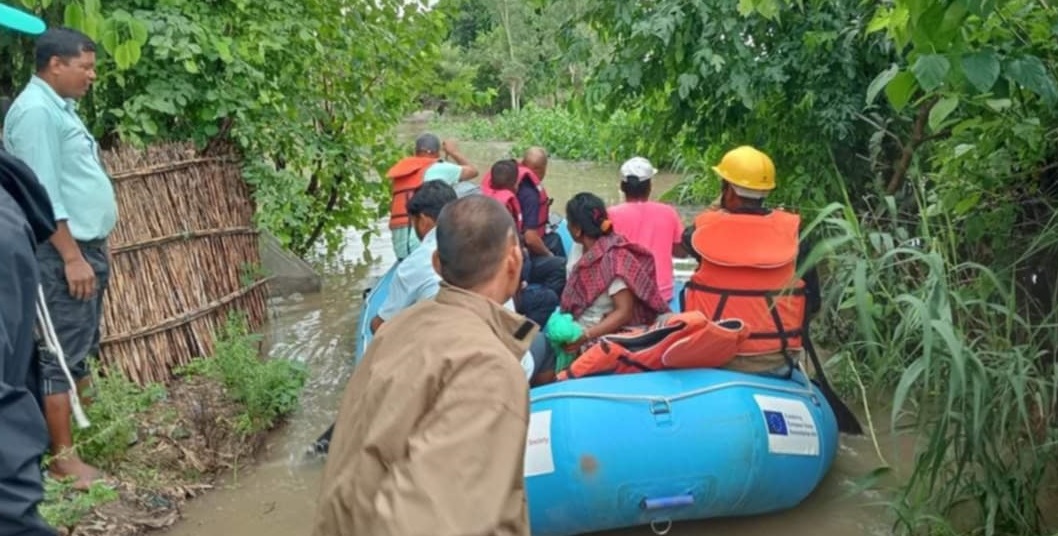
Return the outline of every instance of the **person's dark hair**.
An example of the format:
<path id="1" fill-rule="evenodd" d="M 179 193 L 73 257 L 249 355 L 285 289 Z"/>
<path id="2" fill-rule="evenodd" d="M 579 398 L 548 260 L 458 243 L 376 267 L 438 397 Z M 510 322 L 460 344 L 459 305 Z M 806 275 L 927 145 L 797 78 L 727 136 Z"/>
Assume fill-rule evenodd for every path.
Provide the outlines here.
<path id="1" fill-rule="evenodd" d="M 643 180 L 638 177 L 629 175 L 620 183 L 620 188 L 627 198 L 636 200 L 649 198 L 652 183 L 650 179 Z"/>
<path id="2" fill-rule="evenodd" d="M 426 182 L 418 188 L 408 202 L 407 211 L 410 216 L 426 215 L 436 221 L 445 205 L 456 200 L 458 196 L 453 187 L 440 180 L 431 180 Z"/>
<path id="3" fill-rule="evenodd" d="M 436 235 L 441 278 L 448 283 L 459 288 L 469 289 L 484 283 L 494 276 L 512 244 L 517 242 L 514 219 L 499 202 L 489 197 L 475 194 L 457 200 L 445 206 L 437 220 Z"/>
<path id="4" fill-rule="evenodd" d="M 764 209 L 764 198 L 752 198 L 739 195 L 732 185 L 724 181 L 722 184 L 722 192 L 730 189 L 732 194 L 738 197 L 741 208 L 746 209 Z"/>
<path id="5" fill-rule="evenodd" d="M 503 189 L 514 188 L 518 180 L 518 165 L 516 161 L 511 159 L 497 161 L 490 170 L 492 186 L 495 189 Z"/>
<path id="6" fill-rule="evenodd" d="M 64 27 L 49 28 L 37 38 L 35 46 L 35 63 L 37 72 L 43 71 L 48 65 L 52 57 L 58 57 L 65 61 L 80 56 L 83 52 L 96 52 L 96 45 L 88 36 L 76 30 Z"/>
<path id="7" fill-rule="evenodd" d="M 566 217 L 568 222 L 580 228 L 585 235 L 591 238 L 597 238 L 612 233 L 612 224 L 609 219 L 605 203 L 602 199 L 591 193 L 583 192 L 577 194 L 566 203 Z"/>

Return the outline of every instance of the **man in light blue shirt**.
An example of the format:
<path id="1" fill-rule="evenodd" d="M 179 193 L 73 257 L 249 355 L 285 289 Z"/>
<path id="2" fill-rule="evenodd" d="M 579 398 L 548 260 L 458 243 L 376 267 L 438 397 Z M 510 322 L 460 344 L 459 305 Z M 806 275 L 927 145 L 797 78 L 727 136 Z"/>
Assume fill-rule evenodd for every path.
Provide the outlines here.
<path id="1" fill-rule="evenodd" d="M 420 301 L 433 298 L 439 290 L 440 277 L 436 274 L 432 262 L 432 257 L 437 248 L 435 231 L 436 219 L 445 205 L 457 199 L 457 195 L 452 187 L 442 181 L 427 181 L 417 190 L 408 202 L 407 209 L 412 229 L 422 243 L 406 258 L 399 263 L 390 285 L 386 299 L 371 323 L 372 333 L 376 332 L 383 323 L 390 320 L 400 312 Z"/>
<path id="2" fill-rule="evenodd" d="M 373 334 L 385 323 L 404 310 L 421 301 L 432 299 L 439 292 L 441 278 L 434 269 L 433 257 L 437 247 L 435 228 L 437 218 L 445 205 L 457 199 L 456 191 L 444 181 L 426 181 L 416 192 L 409 201 L 407 206 L 412 228 L 422 242 L 409 256 L 399 263 L 390 285 L 386 300 L 370 323 Z M 521 361 L 528 378 L 533 374 L 534 361 L 529 353 Z M 512 301 L 504 305 L 512 311 L 516 310 Z"/>
<path id="3" fill-rule="evenodd" d="M 434 180 L 440 180 L 454 187 L 459 183 L 473 179 L 478 176 L 478 170 L 459 150 L 455 140 L 448 139 L 441 143 L 441 150 L 451 162 L 447 161 L 439 161 L 428 168 L 425 172 L 423 178 L 424 182 Z"/>
<path id="4" fill-rule="evenodd" d="M 56 478 L 75 477 L 77 489 L 85 489 L 100 475 L 98 470 L 84 463 L 74 451 L 71 426 L 71 385 L 63 368 L 68 370 L 78 390 L 83 392 L 89 385 L 90 377 L 86 360 L 89 355 L 98 355 L 103 301 L 109 278 L 109 257 L 106 240 L 116 224 L 117 208 L 113 187 L 102 163 L 97 143 L 77 114 L 74 103 L 88 92 L 95 77 L 95 45 L 85 34 L 66 28 L 51 28 L 37 39 L 35 55 L 37 73 L 9 108 L 4 124 L 4 145 L 9 152 L 27 164 L 48 193 L 56 222 L 56 233 L 37 250 L 41 287 L 65 360 L 65 368 L 57 356 L 44 352 L 42 367 L 45 414 L 51 438 L 52 461 L 48 469 Z"/>

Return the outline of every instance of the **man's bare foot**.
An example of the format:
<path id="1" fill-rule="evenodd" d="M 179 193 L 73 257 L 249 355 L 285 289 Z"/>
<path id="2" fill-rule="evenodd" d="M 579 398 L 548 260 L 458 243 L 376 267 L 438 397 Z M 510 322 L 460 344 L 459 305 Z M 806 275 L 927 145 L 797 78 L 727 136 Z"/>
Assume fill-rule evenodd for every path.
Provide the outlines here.
<path id="1" fill-rule="evenodd" d="M 101 480 L 103 476 L 101 472 L 92 466 L 87 464 L 75 456 L 71 457 L 53 459 L 49 467 L 49 471 L 55 479 L 62 480 L 71 477 L 76 478 L 73 488 L 80 491 L 87 491 L 95 481 Z"/>

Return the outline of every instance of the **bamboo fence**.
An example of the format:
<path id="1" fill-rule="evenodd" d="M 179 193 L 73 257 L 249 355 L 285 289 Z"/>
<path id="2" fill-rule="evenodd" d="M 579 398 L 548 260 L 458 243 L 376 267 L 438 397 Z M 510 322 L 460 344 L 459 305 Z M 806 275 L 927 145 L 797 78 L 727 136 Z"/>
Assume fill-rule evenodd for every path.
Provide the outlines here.
<path id="1" fill-rule="evenodd" d="M 229 311 L 243 311 L 252 330 L 257 330 L 266 320 L 267 279 L 261 277 L 257 233 L 252 224 L 254 208 L 237 160 L 231 155 L 203 156 L 189 144 L 167 144 L 142 150 L 119 148 L 103 155 L 116 192 L 119 213 L 117 226 L 110 237 L 111 273 L 102 322 L 101 361 L 108 370 L 118 369 L 139 384 L 170 381 L 174 367 L 189 363 L 193 358 L 212 355 L 214 331 L 226 322 Z"/>

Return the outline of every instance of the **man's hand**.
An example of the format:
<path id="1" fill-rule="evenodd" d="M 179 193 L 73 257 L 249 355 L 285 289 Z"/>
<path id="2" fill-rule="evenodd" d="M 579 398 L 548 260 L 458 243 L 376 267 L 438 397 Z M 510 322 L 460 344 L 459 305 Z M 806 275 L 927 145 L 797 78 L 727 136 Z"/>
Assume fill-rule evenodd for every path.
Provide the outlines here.
<path id="1" fill-rule="evenodd" d="M 75 299 L 87 300 L 94 296 L 96 292 L 96 277 L 94 271 L 87 261 L 82 257 L 70 261 L 65 264 L 65 276 L 69 287 L 70 293 Z"/>
<path id="2" fill-rule="evenodd" d="M 451 153 L 459 154 L 458 145 L 454 139 L 447 139 L 442 142 L 442 151 L 447 155 L 453 154 Z"/>

